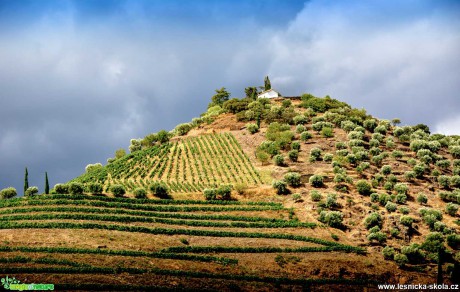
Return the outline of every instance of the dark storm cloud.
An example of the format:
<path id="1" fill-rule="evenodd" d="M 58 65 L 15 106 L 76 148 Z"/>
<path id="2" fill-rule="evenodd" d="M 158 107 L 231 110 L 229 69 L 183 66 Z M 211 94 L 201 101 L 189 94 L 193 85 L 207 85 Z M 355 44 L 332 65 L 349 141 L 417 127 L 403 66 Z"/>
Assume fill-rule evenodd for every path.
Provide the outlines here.
<path id="1" fill-rule="evenodd" d="M 7 1 L 0 5 L 0 111 L 0 189 L 9 185 L 21 188 L 24 167 L 28 166 L 32 185 L 37 185 L 43 191 L 44 171 L 48 171 L 52 185 L 66 181 L 80 174 L 88 163 L 103 162 L 118 148 L 128 146 L 129 140 L 163 129 L 171 130 L 178 123 L 186 122 L 204 111 L 215 88 L 225 86 L 236 96 L 241 96 L 245 86 L 261 85 L 264 76 L 269 74 L 274 87 L 287 96 L 308 92 L 343 99 L 357 107 L 365 107 L 374 115 L 384 118 L 400 117 L 406 123 L 425 122 L 444 131 L 460 131 L 460 117 L 454 129 L 459 107 L 459 37 L 456 5 L 449 2 L 421 1 L 401 5 L 385 1 L 375 1 L 374 6 L 369 6 L 360 1 L 311 1 L 307 3 L 276 1 L 211 1 L 192 1 L 183 7 L 183 1 L 116 1 L 107 7 L 100 1 L 46 1 L 42 7 L 32 0 L 16 17 Z"/>

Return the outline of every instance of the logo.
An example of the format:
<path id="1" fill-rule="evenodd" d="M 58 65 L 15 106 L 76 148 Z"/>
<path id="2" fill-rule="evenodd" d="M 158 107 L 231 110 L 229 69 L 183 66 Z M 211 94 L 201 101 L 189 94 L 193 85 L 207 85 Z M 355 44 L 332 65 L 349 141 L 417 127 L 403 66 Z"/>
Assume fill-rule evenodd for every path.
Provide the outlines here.
<path id="1" fill-rule="evenodd" d="M 54 284 L 26 284 L 22 283 L 14 277 L 11 278 L 7 276 L 6 277 L 1 279 L 1 285 L 7 290 L 21 291 L 42 290 L 54 290 Z"/>

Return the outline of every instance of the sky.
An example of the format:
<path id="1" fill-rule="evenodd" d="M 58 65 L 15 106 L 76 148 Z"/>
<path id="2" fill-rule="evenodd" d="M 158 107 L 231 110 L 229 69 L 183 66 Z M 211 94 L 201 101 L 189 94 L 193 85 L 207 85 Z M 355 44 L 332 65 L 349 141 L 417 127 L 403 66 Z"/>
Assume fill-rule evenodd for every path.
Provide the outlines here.
<path id="1" fill-rule="evenodd" d="M 275 0 L 199 0 L 195 1 L 89 0 L 0 0 L 0 188 L 14 186 L 21 194 L 25 167 L 29 170 L 29 184 L 44 189 L 44 172 L 48 172 L 51 185 L 68 181 L 82 173 L 87 164 L 100 162 L 105 164 L 118 148 L 128 149 L 130 139 L 139 138 L 162 129 L 170 130 L 180 123 L 187 122 L 203 113 L 216 88 L 226 87 L 234 97 L 243 97 L 245 87 L 262 85 L 264 76 L 268 75 L 274 89 L 287 96 L 311 93 L 317 96 L 330 95 L 382 119 L 400 118 L 403 124 L 427 123 L 433 132 L 460 135 L 460 1 L 426 0 L 333 1 L 329 0 L 293 1 Z"/>

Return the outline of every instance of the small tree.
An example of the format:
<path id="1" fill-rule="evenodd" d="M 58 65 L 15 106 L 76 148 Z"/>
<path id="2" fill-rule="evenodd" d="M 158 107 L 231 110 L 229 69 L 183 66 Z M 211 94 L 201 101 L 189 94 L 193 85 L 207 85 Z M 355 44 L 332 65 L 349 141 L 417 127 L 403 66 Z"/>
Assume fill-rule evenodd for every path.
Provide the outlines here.
<path id="1" fill-rule="evenodd" d="M 45 194 L 49 194 L 49 185 L 48 176 L 47 172 L 45 172 Z"/>
<path id="2" fill-rule="evenodd" d="M 409 262 L 407 256 L 403 254 L 399 254 L 399 253 L 394 255 L 394 260 L 399 267 L 403 267 Z"/>
<path id="3" fill-rule="evenodd" d="M 257 124 L 253 123 L 250 123 L 246 124 L 246 129 L 247 129 L 249 133 L 254 134 L 258 132 L 259 130 L 259 126 L 258 128 Z"/>
<path id="4" fill-rule="evenodd" d="M 285 164 L 284 160 L 284 156 L 280 154 L 276 155 L 275 155 L 273 159 L 275 165 L 280 166 L 284 166 Z"/>
<path id="5" fill-rule="evenodd" d="M 216 190 L 216 194 L 219 199 L 224 200 L 229 200 L 231 196 L 232 185 L 222 185 L 217 188 Z"/>
<path id="6" fill-rule="evenodd" d="M 289 186 L 295 187 L 299 187 L 301 184 L 300 179 L 301 177 L 299 173 L 293 172 L 289 172 L 284 176 L 284 180 L 286 181 Z"/>
<path id="7" fill-rule="evenodd" d="M 73 195 L 78 195 L 83 194 L 84 188 L 83 184 L 77 182 L 73 182 L 69 184 L 68 189 L 69 193 Z"/>
<path id="8" fill-rule="evenodd" d="M 401 216 L 400 218 L 400 222 L 401 224 L 410 228 L 412 227 L 413 219 L 412 217 L 408 216 Z"/>
<path id="9" fill-rule="evenodd" d="M 285 181 L 279 180 L 281 181 L 274 181 L 272 184 L 273 188 L 276 190 L 278 195 L 288 194 L 289 192 L 289 190 L 287 188 L 287 183 Z"/>
<path id="10" fill-rule="evenodd" d="M 30 197 L 35 195 L 39 193 L 38 187 L 34 186 L 30 187 L 26 190 L 25 195 L 25 196 Z"/>
<path id="11" fill-rule="evenodd" d="M 320 194 L 318 191 L 314 190 L 313 189 L 310 193 L 312 201 L 320 201 L 322 198 L 321 192 Z"/>
<path id="12" fill-rule="evenodd" d="M 342 212 L 338 211 L 321 211 L 320 216 L 318 219 L 319 221 L 327 224 L 332 227 L 338 228 L 342 227 L 343 221 L 343 216 Z"/>
<path id="13" fill-rule="evenodd" d="M 367 229 L 369 229 L 375 226 L 377 226 L 381 227 L 382 225 L 382 218 L 379 213 L 374 212 L 374 213 L 369 214 L 365 219 L 364 223 Z"/>
<path id="14" fill-rule="evenodd" d="M 121 148 L 115 151 L 115 159 L 119 159 L 125 156 L 126 154 L 126 153 L 125 149 Z"/>
<path id="15" fill-rule="evenodd" d="M 15 198 L 13 197 L 17 196 L 17 192 L 15 188 L 11 187 L 7 187 L 9 188 L 5 188 L 0 191 L 0 198 L 2 199 L 6 199 Z"/>
<path id="16" fill-rule="evenodd" d="M 364 195 L 369 195 L 371 192 L 372 187 L 371 186 L 367 181 L 363 180 L 359 180 L 356 184 L 357 189 L 359 194 Z"/>
<path id="17" fill-rule="evenodd" d="M 116 197 L 123 197 L 123 196 L 126 192 L 126 191 L 123 185 L 117 184 L 110 186 L 110 192 Z"/>
<path id="18" fill-rule="evenodd" d="M 388 260 L 392 260 L 394 258 L 395 252 L 394 248 L 390 247 L 391 246 L 387 246 L 383 248 L 382 253 L 385 259 Z"/>
<path id="19" fill-rule="evenodd" d="M 299 151 L 297 150 L 292 150 L 288 152 L 288 156 L 291 161 L 293 162 L 297 162 L 299 154 Z"/>
<path id="20" fill-rule="evenodd" d="M 147 198 L 147 193 L 145 189 L 143 188 L 136 188 L 134 191 L 135 198 L 139 199 L 143 199 Z"/>
<path id="21" fill-rule="evenodd" d="M 271 84 L 270 80 L 268 76 L 267 75 L 264 79 L 264 90 L 270 90 L 271 88 Z"/>
<path id="22" fill-rule="evenodd" d="M 26 194 L 26 190 L 29 188 L 28 175 L 28 170 L 26 166 L 25 170 L 24 181 L 24 195 Z"/>
<path id="23" fill-rule="evenodd" d="M 103 185 L 100 183 L 96 182 L 92 182 L 87 185 L 87 188 L 88 192 L 94 195 L 97 195 L 102 194 L 103 190 Z"/>
<path id="24" fill-rule="evenodd" d="M 150 192 L 151 190 L 152 195 L 162 198 L 167 198 L 169 194 L 169 190 L 167 186 L 162 182 L 154 182 L 149 186 Z"/>
<path id="25" fill-rule="evenodd" d="M 322 187 L 323 185 L 323 176 L 319 175 L 314 175 L 309 178 L 309 183 L 314 187 Z"/>
<path id="26" fill-rule="evenodd" d="M 59 183 L 54 186 L 55 193 L 56 192 L 58 194 L 67 194 L 69 193 L 69 189 L 68 185 L 64 184 L 59 184 Z"/>
<path id="27" fill-rule="evenodd" d="M 450 202 L 448 203 L 447 204 L 445 208 L 445 212 L 451 216 L 455 216 L 459 208 L 459 206 L 457 204 Z"/>
<path id="28" fill-rule="evenodd" d="M 230 94 L 228 91 L 226 91 L 225 87 L 220 88 L 222 89 L 217 89 L 215 90 L 216 94 L 213 96 L 212 97 L 212 101 L 208 106 L 208 108 L 218 105 L 218 106 L 222 106 L 225 101 L 229 100 Z"/>
<path id="29" fill-rule="evenodd" d="M 205 189 L 203 190 L 203 194 L 206 200 L 215 200 L 217 199 L 216 190 L 211 188 L 212 189 Z"/>
<path id="30" fill-rule="evenodd" d="M 417 202 L 421 204 L 422 205 L 427 203 L 428 199 L 426 195 L 422 193 L 420 193 L 417 197 Z"/>

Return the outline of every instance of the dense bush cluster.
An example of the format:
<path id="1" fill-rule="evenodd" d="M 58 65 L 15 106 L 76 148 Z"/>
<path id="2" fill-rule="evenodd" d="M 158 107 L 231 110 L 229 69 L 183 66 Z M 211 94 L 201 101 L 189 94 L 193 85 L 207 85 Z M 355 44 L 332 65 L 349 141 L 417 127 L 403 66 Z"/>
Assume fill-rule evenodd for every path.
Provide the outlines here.
<path id="1" fill-rule="evenodd" d="M 15 188 L 11 187 L 7 187 L 9 188 L 5 188 L 0 191 L 0 199 L 9 199 L 13 198 L 17 196 L 17 192 Z"/>

